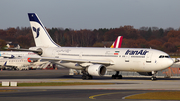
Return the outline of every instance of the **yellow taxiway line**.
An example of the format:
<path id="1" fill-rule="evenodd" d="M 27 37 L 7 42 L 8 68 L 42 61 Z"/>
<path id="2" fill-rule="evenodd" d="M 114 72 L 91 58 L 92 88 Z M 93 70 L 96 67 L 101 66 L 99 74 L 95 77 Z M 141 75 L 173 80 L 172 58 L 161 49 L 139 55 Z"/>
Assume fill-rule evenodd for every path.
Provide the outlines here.
<path id="1" fill-rule="evenodd" d="M 114 93 L 107 93 L 95 95 L 88 97 L 91 99 L 97 99 L 93 97 L 95 97 L 107 95 L 115 94 L 122 93 L 120 92 L 116 92 Z"/>

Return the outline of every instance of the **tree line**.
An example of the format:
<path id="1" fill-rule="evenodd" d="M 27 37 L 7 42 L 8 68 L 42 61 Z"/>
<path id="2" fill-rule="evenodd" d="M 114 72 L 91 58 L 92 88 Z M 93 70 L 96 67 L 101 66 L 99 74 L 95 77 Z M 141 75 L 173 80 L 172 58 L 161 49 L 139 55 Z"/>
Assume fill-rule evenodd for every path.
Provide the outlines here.
<path id="1" fill-rule="evenodd" d="M 47 30 L 54 41 L 58 44 L 62 46 L 83 47 L 110 47 L 115 40 L 118 36 L 123 36 L 122 47 L 125 48 L 151 48 L 160 50 L 164 51 L 168 53 L 179 53 L 180 45 L 180 29 L 176 29 L 170 28 L 165 29 L 156 27 L 142 27 L 138 29 L 136 29 L 132 26 L 122 26 L 118 28 L 101 28 L 92 30 L 88 29 L 75 30 L 68 28 L 65 29 L 61 28 L 47 28 Z M 35 45 L 31 29 L 30 27 L 16 27 L 18 28 L 14 28 L 0 29 L 0 45 L 1 51 L 6 45 L 6 41 L 10 41 L 14 43 L 18 43 L 21 47 L 22 48 L 27 48 L 31 47 Z"/>

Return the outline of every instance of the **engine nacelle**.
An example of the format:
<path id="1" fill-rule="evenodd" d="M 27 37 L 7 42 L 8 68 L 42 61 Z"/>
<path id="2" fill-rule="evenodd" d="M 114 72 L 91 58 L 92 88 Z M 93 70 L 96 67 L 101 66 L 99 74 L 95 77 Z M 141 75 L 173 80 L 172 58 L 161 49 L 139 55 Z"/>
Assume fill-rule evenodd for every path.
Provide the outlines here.
<path id="1" fill-rule="evenodd" d="M 30 58 L 27 58 L 27 60 L 29 63 L 33 63 L 38 61 L 38 59 L 34 59 L 34 60 Z"/>
<path id="2" fill-rule="evenodd" d="M 90 75 L 95 76 L 102 76 L 106 74 L 106 67 L 104 65 L 96 64 L 94 65 L 90 65 L 87 69 L 87 71 Z"/>
<path id="3" fill-rule="evenodd" d="M 152 72 L 137 72 L 141 75 L 150 76 L 152 76 Z"/>

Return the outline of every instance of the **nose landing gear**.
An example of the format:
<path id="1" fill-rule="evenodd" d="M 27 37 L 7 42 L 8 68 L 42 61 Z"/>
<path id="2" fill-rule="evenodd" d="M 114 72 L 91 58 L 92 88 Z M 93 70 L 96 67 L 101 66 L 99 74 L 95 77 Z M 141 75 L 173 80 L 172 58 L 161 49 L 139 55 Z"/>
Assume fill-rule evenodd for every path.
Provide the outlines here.
<path id="1" fill-rule="evenodd" d="M 153 71 L 152 70 L 152 75 L 151 79 L 152 81 L 157 80 L 156 75 L 157 72 Z"/>

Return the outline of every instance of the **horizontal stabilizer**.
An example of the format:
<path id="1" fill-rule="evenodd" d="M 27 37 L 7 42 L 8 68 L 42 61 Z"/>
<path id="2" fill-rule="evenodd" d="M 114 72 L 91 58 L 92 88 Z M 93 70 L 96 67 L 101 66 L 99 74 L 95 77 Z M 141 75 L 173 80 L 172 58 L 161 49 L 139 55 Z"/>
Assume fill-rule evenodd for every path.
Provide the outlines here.
<path id="1" fill-rule="evenodd" d="M 33 52 L 39 54 L 43 53 L 42 52 L 42 50 L 37 50 L 25 49 L 20 48 L 22 49 L 11 48 L 7 48 L 11 50 L 22 51 L 28 51 Z"/>
<path id="2" fill-rule="evenodd" d="M 14 55 L 5 54 L 1 54 L 0 58 L 1 57 L 8 58 L 14 58 Z"/>

